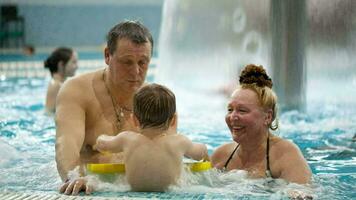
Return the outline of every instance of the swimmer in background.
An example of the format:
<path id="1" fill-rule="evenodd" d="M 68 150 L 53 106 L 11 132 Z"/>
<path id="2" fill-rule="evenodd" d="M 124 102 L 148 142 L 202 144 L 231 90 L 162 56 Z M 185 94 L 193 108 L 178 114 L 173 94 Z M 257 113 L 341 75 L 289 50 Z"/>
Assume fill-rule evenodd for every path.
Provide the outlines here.
<path id="1" fill-rule="evenodd" d="M 23 48 L 23 55 L 30 57 L 35 55 L 35 50 L 34 46 L 30 45 L 25 45 Z"/>
<path id="2" fill-rule="evenodd" d="M 114 136 L 103 135 L 99 136 L 94 147 L 101 152 L 124 152 L 124 157 L 126 178 L 133 191 L 163 191 L 167 190 L 168 186 L 176 183 L 181 173 L 184 155 L 195 160 L 208 159 L 207 147 L 203 144 L 194 143 L 186 137 L 177 133 L 177 120 L 175 96 L 168 88 L 157 84 L 148 84 L 140 89 L 134 96 L 133 105 L 134 103 L 132 118 L 133 122 L 140 132 L 126 131 Z"/>
<path id="3" fill-rule="evenodd" d="M 74 76 L 76 71 L 78 67 L 77 63 L 78 59 L 77 53 L 71 49 L 66 47 L 60 47 L 55 50 L 44 62 L 44 67 L 50 71 L 52 78 L 48 86 L 46 98 L 46 104 L 45 102 L 46 111 L 50 113 L 55 113 L 56 98 L 60 88 L 64 82 L 68 77 Z"/>

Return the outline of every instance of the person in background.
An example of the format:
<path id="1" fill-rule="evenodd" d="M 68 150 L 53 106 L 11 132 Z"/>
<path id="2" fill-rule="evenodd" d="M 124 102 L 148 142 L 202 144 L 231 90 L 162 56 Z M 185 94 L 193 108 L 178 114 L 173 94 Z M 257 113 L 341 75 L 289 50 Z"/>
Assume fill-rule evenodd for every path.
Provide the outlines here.
<path id="1" fill-rule="evenodd" d="M 35 50 L 34 46 L 30 45 L 25 45 L 23 48 L 23 54 L 26 56 L 33 56 L 35 54 Z"/>
<path id="2" fill-rule="evenodd" d="M 208 159 L 208 154 L 206 145 L 193 142 L 183 135 L 177 133 L 177 120 L 175 96 L 168 88 L 157 84 L 150 84 L 141 88 L 134 96 L 134 105 L 132 118 L 139 131 L 135 132 L 129 131 L 123 132 L 115 136 L 102 135 L 98 137 L 95 148 L 102 152 L 124 152 L 125 176 L 133 191 L 155 192 L 162 192 L 168 189 L 168 185 L 176 184 L 181 173 L 183 156 L 197 160 Z"/>
<path id="3" fill-rule="evenodd" d="M 227 125 L 230 130 L 232 136 L 233 142 L 222 145 L 215 150 L 211 158 L 212 165 L 216 168 L 226 171 L 237 169 L 242 170 L 246 170 L 251 177 L 262 178 L 279 178 L 291 182 L 302 184 L 309 183 L 312 175 L 309 167 L 299 148 L 292 142 L 274 135 L 272 132 L 278 128 L 277 113 L 277 98 L 272 88 L 272 81 L 262 66 L 251 65 L 247 65 L 241 73 L 239 81 L 241 85 L 233 92 L 227 107 L 227 113 L 225 119 Z"/>
<path id="4" fill-rule="evenodd" d="M 109 66 L 92 72 L 82 74 L 71 79 L 65 82 L 59 92 L 57 99 L 55 120 L 56 122 L 56 160 L 58 172 L 64 184 L 60 187 L 60 192 L 69 195 L 75 195 L 84 190 L 88 195 L 92 189 L 87 183 L 85 171 L 85 167 L 87 163 L 95 163 L 122 162 L 122 155 L 104 155 L 93 149 L 98 137 L 103 134 L 114 136 L 123 131 L 137 131 L 130 118 L 133 107 L 133 97 L 136 91 L 141 87 L 145 80 L 146 75 L 151 58 L 153 47 L 153 41 L 152 36 L 148 29 L 138 21 L 124 21 L 114 26 L 109 32 L 107 36 L 107 46 L 104 50 L 105 63 Z M 69 176 L 67 173 L 75 169 L 79 169 L 79 177 Z"/>
<path id="5" fill-rule="evenodd" d="M 51 113 L 55 112 L 56 97 L 62 85 L 67 78 L 75 75 L 75 71 L 77 70 L 78 66 L 78 58 L 77 53 L 70 48 L 64 47 L 60 47 L 53 51 L 49 56 L 44 62 L 44 67 L 50 71 L 51 76 L 51 80 L 48 86 L 45 105 L 47 112 Z"/>

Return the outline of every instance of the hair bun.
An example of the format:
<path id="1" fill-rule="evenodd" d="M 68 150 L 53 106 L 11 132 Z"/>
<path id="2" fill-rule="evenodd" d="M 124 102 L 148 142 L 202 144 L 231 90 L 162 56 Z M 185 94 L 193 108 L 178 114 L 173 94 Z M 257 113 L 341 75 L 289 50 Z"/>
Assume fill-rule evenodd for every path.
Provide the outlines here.
<path id="1" fill-rule="evenodd" d="M 241 85 L 244 84 L 255 84 L 260 87 L 264 87 L 265 86 L 271 88 L 272 88 L 273 84 L 271 79 L 267 74 L 265 70 L 262 65 L 258 66 L 253 64 L 250 64 L 246 66 L 241 73 L 239 78 L 239 82 Z"/>
<path id="2" fill-rule="evenodd" d="M 52 60 L 48 58 L 44 61 L 44 67 L 46 68 L 50 68 L 50 67 L 52 64 L 51 60 L 52 62 Z"/>

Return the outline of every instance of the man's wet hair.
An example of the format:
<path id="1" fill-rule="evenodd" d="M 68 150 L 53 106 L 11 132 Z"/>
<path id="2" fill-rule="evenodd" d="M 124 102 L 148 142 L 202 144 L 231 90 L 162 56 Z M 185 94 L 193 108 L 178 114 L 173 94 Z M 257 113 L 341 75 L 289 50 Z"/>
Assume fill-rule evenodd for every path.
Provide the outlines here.
<path id="1" fill-rule="evenodd" d="M 108 32 L 107 37 L 107 46 L 111 55 L 114 53 L 117 47 L 117 41 L 123 38 L 126 38 L 137 44 L 143 44 L 147 42 L 150 42 L 151 46 L 151 52 L 152 52 L 154 44 L 152 36 L 150 32 L 143 24 L 138 21 L 125 21 L 116 25 Z"/>

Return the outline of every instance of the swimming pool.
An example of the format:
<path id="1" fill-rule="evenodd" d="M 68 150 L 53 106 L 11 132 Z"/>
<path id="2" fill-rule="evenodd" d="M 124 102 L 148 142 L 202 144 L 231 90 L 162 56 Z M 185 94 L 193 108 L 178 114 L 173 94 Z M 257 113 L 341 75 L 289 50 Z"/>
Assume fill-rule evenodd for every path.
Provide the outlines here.
<path id="1" fill-rule="evenodd" d="M 285 193 L 292 188 L 296 188 L 313 193 L 316 199 L 350 199 L 355 198 L 356 168 L 356 142 L 352 142 L 352 138 L 356 132 L 356 109 L 354 100 L 341 104 L 326 102 L 315 97 L 309 99 L 308 112 L 303 114 L 296 111 L 285 112 L 280 115 L 281 129 L 276 134 L 285 138 L 293 140 L 301 149 L 313 171 L 313 183 L 309 188 L 292 184 L 287 184 L 282 181 L 276 181 L 271 184 L 264 180 L 257 180 L 245 179 L 246 175 L 242 170 L 223 174 L 213 170 L 208 172 L 192 174 L 188 172 L 184 173 L 180 182 L 180 186 L 173 186 L 168 193 L 137 193 L 128 191 L 128 186 L 121 175 L 118 183 L 106 183 L 93 178 L 93 181 L 98 181 L 98 190 L 92 196 L 109 197 L 138 198 L 196 199 L 287 199 Z M 47 195 L 57 195 L 57 189 L 61 182 L 57 172 L 54 159 L 55 127 L 52 117 L 44 114 L 44 102 L 48 79 L 43 77 L 21 78 L 8 78 L 4 77 L 0 82 L 0 196 L 9 193 L 23 193 Z M 217 146 L 230 140 L 230 136 L 224 121 L 226 98 L 217 94 L 208 88 L 203 89 L 195 88 L 187 88 L 176 85 L 171 87 L 176 94 L 179 119 L 179 131 L 187 135 L 194 141 L 207 143 L 210 155 Z"/>

